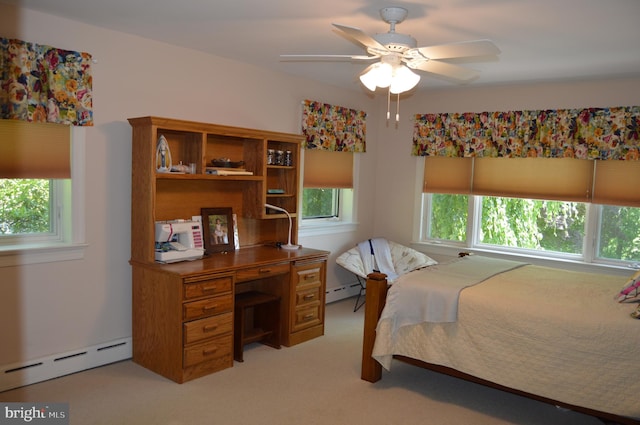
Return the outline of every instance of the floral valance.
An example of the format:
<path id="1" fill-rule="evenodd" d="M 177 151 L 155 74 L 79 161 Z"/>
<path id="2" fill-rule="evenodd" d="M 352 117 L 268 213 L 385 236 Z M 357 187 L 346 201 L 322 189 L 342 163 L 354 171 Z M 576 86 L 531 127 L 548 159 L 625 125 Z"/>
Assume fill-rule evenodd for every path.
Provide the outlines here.
<path id="1" fill-rule="evenodd" d="M 83 126 L 93 126 L 92 94 L 91 55 L 87 53 L 75 52 L 13 39 L 0 38 L 0 119 L 15 119 L 33 122 L 47 122 Z"/>
<path id="2" fill-rule="evenodd" d="M 609 160 L 640 160 L 640 106 L 625 107 L 497 112 L 421 114 L 415 117 L 412 155 L 419 156 L 478 157 L 509 157 L 520 158 L 529 157 L 590 159 Z"/>
<path id="3" fill-rule="evenodd" d="M 318 149 L 331 151 L 366 152 L 366 112 L 309 100 L 303 100 L 302 131 L 306 138 L 305 149 Z"/>

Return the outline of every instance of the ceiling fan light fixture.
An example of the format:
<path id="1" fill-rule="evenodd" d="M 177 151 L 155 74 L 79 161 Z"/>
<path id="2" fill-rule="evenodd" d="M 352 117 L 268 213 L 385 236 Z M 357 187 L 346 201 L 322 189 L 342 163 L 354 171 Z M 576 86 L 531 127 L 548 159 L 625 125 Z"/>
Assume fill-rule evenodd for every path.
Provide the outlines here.
<path id="1" fill-rule="evenodd" d="M 393 94 L 399 94 L 408 91 L 412 89 L 417 85 L 420 80 L 420 76 L 405 66 L 402 65 L 397 67 L 394 71 L 394 75 L 390 87 L 390 92 Z"/>
<path id="2" fill-rule="evenodd" d="M 382 62 L 374 65 L 366 72 L 359 77 L 361 81 L 370 91 L 375 91 L 376 87 L 385 88 L 391 86 L 393 75 L 393 68 L 390 64 Z"/>

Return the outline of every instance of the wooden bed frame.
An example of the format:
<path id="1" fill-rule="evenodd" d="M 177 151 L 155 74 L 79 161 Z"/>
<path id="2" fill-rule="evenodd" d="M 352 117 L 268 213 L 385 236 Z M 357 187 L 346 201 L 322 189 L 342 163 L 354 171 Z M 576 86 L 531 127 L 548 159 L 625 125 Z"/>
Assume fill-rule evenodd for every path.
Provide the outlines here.
<path id="1" fill-rule="evenodd" d="M 382 377 L 382 367 L 372 356 L 376 333 L 376 327 L 385 304 L 388 286 L 386 276 L 381 273 L 373 273 L 367 276 L 366 293 L 361 379 L 373 383 L 379 381 Z M 640 420 L 624 417 L 579 406 L 572 405 L 500 385 L 456 370 L 451 368 L 401 356 L 394 356 L 394 358 L 407 363 L 455 377 L 547 403 L 596 417 L 607 424 L 640 425 Z"/>

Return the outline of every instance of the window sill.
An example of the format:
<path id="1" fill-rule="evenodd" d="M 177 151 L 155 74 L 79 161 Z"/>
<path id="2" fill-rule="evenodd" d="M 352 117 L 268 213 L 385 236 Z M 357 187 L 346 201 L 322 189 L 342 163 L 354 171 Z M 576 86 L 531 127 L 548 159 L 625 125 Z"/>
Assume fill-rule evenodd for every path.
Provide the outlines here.
<path id="1" fill-rule="evenodd" d="M 76 260 L 84 258 L 84 254 L 87 244 L 77 244 L 39 244 L 5 247 L 0 247 L 0 267 L 8 267 L 42 263 Z"/>
<path id="2" fill-rule="evenodd" d="M 353 222 L 347 222 L 329 219 L 324 219 L 322 220 L 315 220 L 311 223 L 304 223 L 300 225 L 298 233 L 300 237 L 315 236 L 340 233 L 352 232 L 357 229 L 357 223 Z"/>
<path id="3" fill-rule="evenodd" d="M 486 256 L 516 261 L 521 261 L 537 265 L 589 273 L 596 273 L 611 274 L 625 276 L 630 272 L 635 270 L 632 266 L 616 265 L 600 263 L 588 263 L 583 261 L 564 258 L 545 257 L 520 253 L 500 251 L 480 248 L 470 248 L 463 246 L 451 245 L 439 243 L 422 242 L 411 243 L 412 247 L 427 254 L 439 255 L 457 257 L 459 252 L 469 252 Z"/>

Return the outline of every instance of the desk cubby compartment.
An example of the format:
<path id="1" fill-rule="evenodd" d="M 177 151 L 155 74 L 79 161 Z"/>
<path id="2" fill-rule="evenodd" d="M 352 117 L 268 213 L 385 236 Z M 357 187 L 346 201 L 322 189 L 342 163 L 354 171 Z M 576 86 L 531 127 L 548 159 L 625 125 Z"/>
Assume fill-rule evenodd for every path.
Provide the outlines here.
<path id="1" fill-rule="evenodd" d="M 281 168 L 285 169 L 290 167 L 292 168 L 296 168 L 299 160 L 298 156 L 300 145 L 299 143 L 294 143 L 267 139 L 267 152 L 273 151 L 274 155 L 271 161 L 269 160 L 270 156 L 267 156 L 267 165 L 272 168 Z"/>
<path id="2" fill-rule="evenodd" d="M 243 167 L 246 171 L 252 172 L 254 176 L 262 176 L 262 166 L 265 156 L 263 139 L 215 134 L 207 134 L 206 139 L 206 147 L 205 166 L 212 166 L 212 160 L 226 158 L 233 162 L 244 161 Z"/>
<path id="3" fill-rule="evenodd" d="M 158 128 L 157 133 L 158 139 L 162 136 L 167 140 L 171 157 L 172 167 L 181 163 L 187 165 L 192 163 L 196 163 L 196 173 L 203 171 L 199 165 L 202 155 L 202 147 L 203 135 L 199 132 L 179 131 L 163 128 Z M 157 147 L 158 140 L 157 139 L 155 142 Z"/>
<path id="4" fill-rule="evenodd" d="M 280 298 L 278 296 L 257 291 L 249 291 L 235 295 L 234 343 L 234 359 L 239 362 L 243 362 L 243 347 L 248 344 L 256 342 L 260 342 L 266 345 L 279 349 L 280 347 Z"/>

